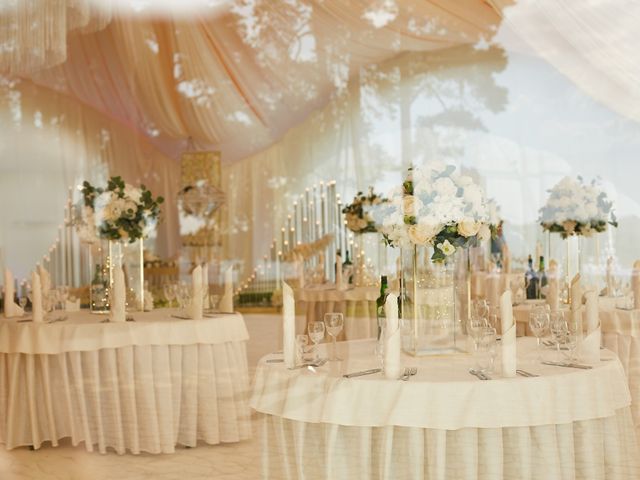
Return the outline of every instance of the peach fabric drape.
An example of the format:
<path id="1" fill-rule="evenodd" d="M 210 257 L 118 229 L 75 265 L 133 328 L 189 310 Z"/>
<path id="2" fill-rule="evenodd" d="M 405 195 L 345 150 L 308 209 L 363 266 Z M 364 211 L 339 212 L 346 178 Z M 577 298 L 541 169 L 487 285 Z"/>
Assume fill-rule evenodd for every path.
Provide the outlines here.
<path id="1" fill-rule="evenodd" d="M 99 9 L 93 0 L 6 0 L 0 3 L 0 66 L 0 72 L 11 74 L 27 74 L 62 63 L 66 60 L 68 35 L 73 32 L 87 33 L 104 28 L 111 20 L 111 10 L 108 2 Z"/>

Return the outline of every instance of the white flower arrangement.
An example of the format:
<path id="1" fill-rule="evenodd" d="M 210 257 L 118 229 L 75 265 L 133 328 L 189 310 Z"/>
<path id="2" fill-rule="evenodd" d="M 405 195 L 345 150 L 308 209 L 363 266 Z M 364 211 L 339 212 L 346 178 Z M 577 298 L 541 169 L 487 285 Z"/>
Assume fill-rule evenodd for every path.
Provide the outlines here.
<path id="1" fill-rule="evenodd" d="M 411 169 L 402 187 L 393 192 L 382 222 L 381 230 L 388 244 L 392 246 L 409 247 L 416 245 L 434 245 L 433 261 L 444 261 L 459 249 L 476 244 L 478 239 L 489 239 L 490 231 L 488 226 L 489 214 L 484 193 L 471 177 L 461 174 L 454 165 L 448 165 L 442 162 L 433 162 L 423 166 Z"/>
<path id="2" fill-rule="evenodd" d="M 373 210 L 383 204 L 389 201 L 382 196 L 374 193 L 373 187 L 370 187 L 367 196 L 362 192 L 358 192 L 354 198 L 352 203 L 344 207 L 342 211 L 345 215 L 346 225 L 353 233 L 378 232 L 378 227 L 372 214 Z"/>
<path id="3" fill-rule="evenodd" d="M 150 191 L 143 185 L 139 188 L 127 184 L 119 177 L 111 177 L 108 182 L 106 188 L 97 188 L 85 181 L 82 190 L 83 196 L 82 221 L 76 226 L 81 241 L 88 243 L 94 243 L 100 238 L 132 242 L 138 239 L 148 236 L 153 225 L 153 221 L 157 219 L 160 213 L 160 205 L 163 201 L 162 197 L 153 198 Z"/>
<path id="4" fill-rule="evenodd" d="M 561 233 L 562 239 L 574 235 L 590 236 L 595 232 L 605 232 L 609 225 L 617 227 L 617 221 L 613 209 L 613 203 L 609 200 L 607 195 L 594 179 L 590 184 L 585 184 L 581 176 L 575 178 L 565 177 L 549 191 L 549 197 L 546 203 L 540 210 L 540 223 L 545 231 Z"/>

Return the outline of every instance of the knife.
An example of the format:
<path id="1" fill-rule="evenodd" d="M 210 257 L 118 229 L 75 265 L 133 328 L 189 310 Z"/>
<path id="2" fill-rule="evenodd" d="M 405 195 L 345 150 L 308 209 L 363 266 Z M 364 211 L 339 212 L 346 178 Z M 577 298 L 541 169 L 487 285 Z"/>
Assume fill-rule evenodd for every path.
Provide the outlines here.
<path id="1" fill-rule="evenodd" d="M 585 369 L 591 369 L 594 367 L 587 365 L 583 365 L 572 363 L 553 362 L 549 361 L 543 361 L 542 363 L 546 365 L 547 365 L 572 368 Z"/>
<path id="2" fill-rule="evenodd" d="M 376 373 L 381 372 L 381 368 L 373 368 L 375 369 L 366 370 L 358 372 L 351 373 L 343 375 L 344 378 L 349 378 L 367 375 Z"/>

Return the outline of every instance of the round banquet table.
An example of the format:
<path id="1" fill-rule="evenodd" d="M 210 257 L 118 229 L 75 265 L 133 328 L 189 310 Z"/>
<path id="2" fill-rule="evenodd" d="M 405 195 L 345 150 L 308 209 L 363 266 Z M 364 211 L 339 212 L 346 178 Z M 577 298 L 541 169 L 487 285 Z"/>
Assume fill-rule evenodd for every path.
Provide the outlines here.
<path id="1" fill-rule="evenodd" d="M 345 290 L 337 290 L 334 284 L 311 286 L 297 290 L 295 295 L 297 301 L 306 303 L 306 317 L 299 317 L 297 321 L 296 332 L 302 334 L 307 333 L 307 326 L 310 321 L 323 321 L 325 313 L 344 313 L 344 327 L 339 337 L 340 340 L 353 340 L 369 338 L 375 338 L 377 334 L 377 313 L 376 300 L 379 295 L 379 287 L 351 287 Z"/>
<path id="2" fill-rule="evenodd" d="M 0 441 L 8 449 L 28 445 L 38 449 L 46 440 L 56 447 L 59 439 L 70 437 L 73 445 L 84 442 L 87 450 L 93 451 L 94 445 L 104 454 L 109 447 L 120 453 L 173 453 L 177 444 L 196 446 L 198 440 L 211 444 L 240 441 L 250 437 L 249 381 L 246 350 L 248 335 L 242 316 L 238 314 L 217 314 L 199 321 L 174 318 L 175 310 L 164 309 L 131 314 L 135 320 L 121 323 L 101 323 L 105 316 L 81 312 L 68 313 L 67 321 L 52 323 L 18 323 L 16 319 L 0 320 Z"/>
<path id="3" fill-rule="evenodd" d="M 260 415 L 264 477 L 276 479 L 312 478 L 317 479 L 357 478 L 378 479 L 504 479 L 523 480 L 546 479 L 640 479 L 637 443 L 629 407 L 630 398 L 622 365 L 611 351 L 603 351 L 603 360 L 589 370 L 547 366 L 533 362 L 535 340 L 521 337 L 517 342 L 519 367 L 541 376 L 533 378 L 521 377 L 481 381 L 467 372 L 472 360 L 468 355 L 422 358 L 403 356 L 403 366 L 416 366 L 419 372 L 408 381 L 386 380 L 380 373 L 347 379 L 342 374 L 376 367 L 372 340 L 339 343 L 342 362 L 330 362 L 319 368 L 289 370 L 280 363 L 268 363 L 265 356 L 258 365 L 251 404 Z"/>

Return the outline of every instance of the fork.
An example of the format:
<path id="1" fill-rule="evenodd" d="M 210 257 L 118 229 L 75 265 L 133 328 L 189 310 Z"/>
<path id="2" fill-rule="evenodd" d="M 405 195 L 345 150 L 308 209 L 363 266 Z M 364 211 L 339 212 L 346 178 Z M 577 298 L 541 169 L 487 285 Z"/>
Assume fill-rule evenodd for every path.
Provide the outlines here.
<path id="1" fill-rule="evenodd" d="M 409 367 L 405 368 L 404 373 L 399 379 L 405 381 L 409 380 L 410 377 L 417 374 L 417 368 L 415 367 Z"/>

